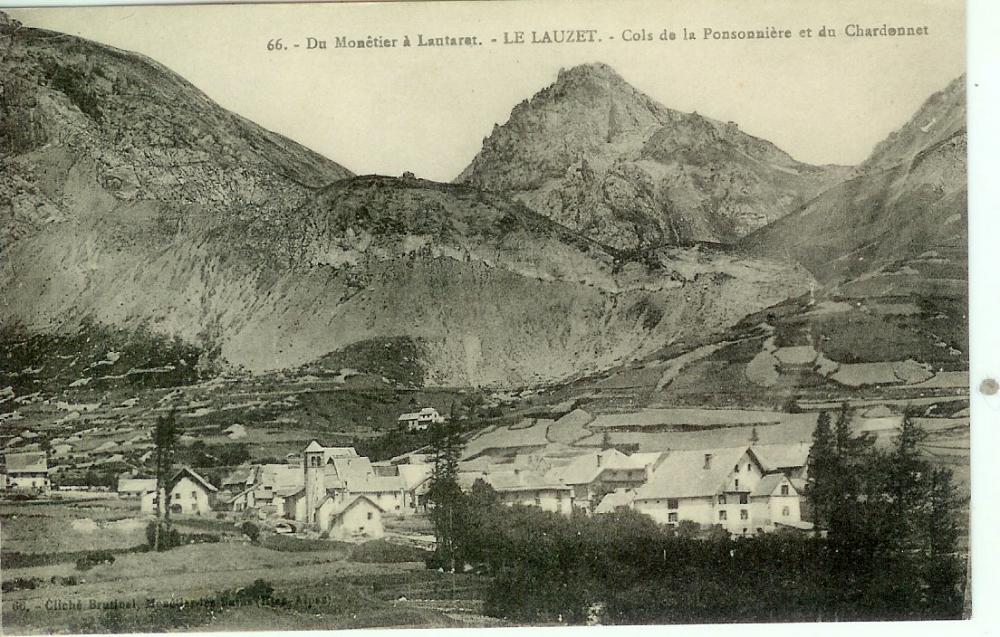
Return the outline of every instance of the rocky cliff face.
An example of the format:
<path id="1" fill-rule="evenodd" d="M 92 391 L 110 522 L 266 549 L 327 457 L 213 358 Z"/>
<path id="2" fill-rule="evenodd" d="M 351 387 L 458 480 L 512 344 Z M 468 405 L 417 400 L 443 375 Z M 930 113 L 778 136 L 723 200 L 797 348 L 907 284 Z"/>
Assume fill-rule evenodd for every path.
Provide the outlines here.
<path id="1" fill-rule="evenodd" d="M 737 125 L 670 110 L 637 91 L 605 64 L 592 64 L 561 71 L 555 83 L 515 107 L 506 125 L 496 127 L 477 156 L 455 181 L 515 196 L 536 211 L 603 243 L 625 250 L 641 250 L 654 245 L 681 245 L 697 241 L 730 242 L 791 212 L 843 176 L 845 168 L 817 167 L 799 163 L 770 143 L 741 132 Z"/>
<path id="2" fill-rule="evenodd" d="M 949 278 L 965 279 L 967 232 L 967 194 L 965 106 L 965 81 L 963 76 L 927 100 L 909 122 L 876 146 L 871 156 L 855 170 L 850 179 L 822 194 L 805 208 L 744 239 L 742 246 L 751 254 L 790 258 L 804 266 L 825 282 L 843 282 L 887 268 L 897 268 L 913 259 L 951 260 Z"/>
<path id="3" fill-rule="evenodd" d="M 639 357 L 677 339 L 732 324 L 746 315 L 806 289 L 812 278 L 800 268 L 700 247 L 649 250 L 639 263 L 504 196 L 465 185 L 438 184 L 411 178 L 351 177 L 344 168 L 218 107 L 180 78 L 148 59 L 70 37 L 23 28 L 15 33 L 3 60 L 0 205 L 9 232 L 0 277 L 0 324 L 31 334 L 73 333 L 86 326 L 166 336 L 217 354 L 219 363 L 256 372 L 321 365 L 341 352 L 404 343 L 405 367 L 428 385 L 532 385 L 567 379 Z M 646 116 L 623 107 L 623 123 Z"/>

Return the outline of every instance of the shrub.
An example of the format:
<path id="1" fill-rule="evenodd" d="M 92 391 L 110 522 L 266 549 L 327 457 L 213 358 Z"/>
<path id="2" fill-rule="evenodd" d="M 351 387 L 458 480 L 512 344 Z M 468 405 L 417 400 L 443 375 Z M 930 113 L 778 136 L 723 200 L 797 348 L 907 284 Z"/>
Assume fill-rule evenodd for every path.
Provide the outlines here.
<path id="1" fill-rule="evenodd" d="M 77 570 L 86 571 L 98 565 L 106 563 L 109 564 L 115 561 L 114 555 L 108 551 L 93 551 L 77 559 L 75 565 Z"/>
<path id="2" fill-rule="evenodd" d="M 252 522 L 247 521 L 242 526 L 241 532 L 249 538 L 252 543 L 258 543 L 260 536 L 260 530 L 258 526 Z"/>
<path id="3" fill-rule="evenodd" d="M 0 586 L 0 590 L 5 593 L 20 590 L 34 590 L 41 581 L 39 578 L 29 577 L 31 578 L 15 578 L 11 580 L 3 581 Z"/>
<path id="4" fill-rule="evenodd" d="M 184 543 L 182 536 L 177 530 L 168 528 L 161 524 L 160 527 L 160 543 L 159 550 L 162 551 L 177 547 Z M 152 521 L 147 525 L 146 532 L 147 544 L 150 549 L 155 548 L 157 521 Z"/>

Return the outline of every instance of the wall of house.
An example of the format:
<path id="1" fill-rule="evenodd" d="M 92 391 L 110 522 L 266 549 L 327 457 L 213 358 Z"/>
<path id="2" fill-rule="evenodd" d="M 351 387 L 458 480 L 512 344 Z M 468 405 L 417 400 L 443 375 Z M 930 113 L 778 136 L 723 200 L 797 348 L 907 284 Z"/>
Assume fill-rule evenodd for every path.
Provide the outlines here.
<path id="1" fill-rule="evenodd" d="M 570 490 L 529 490 L 500 492 L 501 499 L 504 504 L 512 506 L 516 504 L 527 506 L 535 506 L 547 511 L 559 513 L 566 515 L 572 515 L 573 501 Z"/>
<path id="2" fill-rule="evenodd" d="M 185 476 L 178 481 L 172 489 L 169 501 L 171 508 L 180 505 L 181 513 L 203 515 L 210 513 L 209 495 L 202 486 Z"/>
<path id="3" fill-rule="evenodd" d="M 736 465 L 730 468 L 731 470 L 726 482 L 725 491 L 739 491 L 750 492 L 757 486 L 763 474 L 755 462 L 750 459 L 749 454 L 744 453 Z"/>
<path id="4" fill-rule="evenodd" d="M 8 474 L 8 487 L 16 489 L 48 489 L 50 485 L 47 473 L 39 472 L 20 472 L 18 473 L 12 473 Z"/>
<path id="5" fill-rule="evenodd" d="M 690 497 L 686 498 L 674 498 L 677 502 L 677 509 L 669 508 L 669 499 L 665 498 L 638 500 L 633 503 L 633 508 L 637 511 L 648 515 L 658 522 L 664 524 L 675 524 L 685 520 L 707 525 L 718 523 L 715 503 L 713 497 Z M 671 514 L 676 514 L 675 520 Z"/>
<path id="6" fill-rule="evenodd" d="M 801 521 L 800 497 L 791 489 L 788 496 L 774 495 L 769 499 L 770 520 L 775 524 L 785 522 L 797 522 Z"/>
<path id="7" fill-rule="evenodd" d="M 381 512 L 374 506 L 363 501 L 351 507 L 340 516 L 332 520 L 325 520 L 328 529 L 330 538 L 343 541 L 357 541 L 378 539 L 384 536 Z"/>
<path id="8" fill-rule="evenodd" d="M 381 507 L 387 516 L 400 516 L 409 514 L 412 510 L 404 506 L 404 496 L 402 491 L 389 491 L 385 492 L 375 492 L 353 493 L 351 495 L 364 495 L 372 500 Z"/>
<path id="9" fill-rule="evenodd" d="M 157 493 L 155 492 L 148 492 L 141 495 L 140 502 L 140 511 L 144 513 L 156 513 L 156 505 Z"/>

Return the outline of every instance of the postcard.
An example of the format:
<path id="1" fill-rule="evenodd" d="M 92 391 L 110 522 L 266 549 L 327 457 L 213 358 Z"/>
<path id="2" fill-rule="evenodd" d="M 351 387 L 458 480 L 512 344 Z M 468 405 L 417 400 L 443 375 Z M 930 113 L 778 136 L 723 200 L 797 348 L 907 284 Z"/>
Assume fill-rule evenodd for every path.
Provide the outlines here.
<path id="1" fill-rule="evenodd" d="M 622 2 L 423 2 L 17 8 L 0 12 L 0 569 L 3 634 L 286 631 L 340 629 L 956 620 L 970 617 L 970 365 L 965 3 L 958 1 L 762 0 L 754 3 L 629 0 Z"/>

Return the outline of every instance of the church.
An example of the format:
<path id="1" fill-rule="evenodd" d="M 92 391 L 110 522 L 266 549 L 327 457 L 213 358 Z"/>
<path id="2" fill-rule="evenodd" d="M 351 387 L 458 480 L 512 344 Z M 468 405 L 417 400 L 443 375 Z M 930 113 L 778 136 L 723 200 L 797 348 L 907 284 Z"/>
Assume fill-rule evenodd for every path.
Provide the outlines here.
<path id="1" fill-rule="evenodd" d="M 399 507 L 403 505 L 404 491 L 398 481 L 385 480 L 376 475 L 368 458 L 359 457 L 353 447 L 326 447 L 313 440 L 302 453 L 303 486 L 284 498 L 285 517 L 318 529 L 332 538 L 343 540 L 362 540 L 377 539 L 383 535 L 382 517 L 387 511 L 382 496 L 388 494 L 388 501 L 399 500 Z"/>

